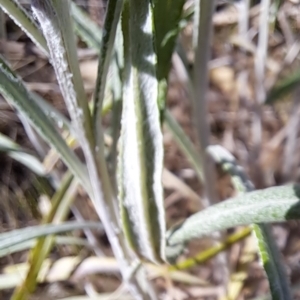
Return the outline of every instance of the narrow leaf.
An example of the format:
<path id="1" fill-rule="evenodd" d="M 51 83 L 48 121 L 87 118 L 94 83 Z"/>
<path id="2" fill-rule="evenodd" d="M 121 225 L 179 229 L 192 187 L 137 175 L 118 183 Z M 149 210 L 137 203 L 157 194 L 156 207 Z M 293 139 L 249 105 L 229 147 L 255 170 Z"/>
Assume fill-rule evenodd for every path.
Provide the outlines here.
<path id="1" fill-rule="evenodd" d="M 32 92 L 29 92 L 30 96 L 31 99 L 36 102 L 36 103 L 43 111 L 49 119 L 53 121 L 53 122 L 58 128 L 63 129 L 68 131 L 74 136 L 76 136 L 74 132 L 74 128 L 72 127 L 71 123 L 68 118 L 67 118 L 58 110 L 52 105 L 44 99 L 37 94 Z"/>
<path id="2" fill-rule="evenodd" d="M 25 9 L 21 6 L 20 1 L 14 0 L 0 0 L 0 6 L 4 12 L 8 14 L 14 21 L 28 36 L 38 47 L 40 47 L 43 52 L 47 55 L 47 46 L 46 41 L 39 29 L 34 19 L 27 13 Z"/>
<path id="3" fill-rule="evenodd" d="M 273 300 L 293 300 L 291 293 L 287 276 L 286 272 L 282 264 L 280 254 L 270 227 L 265 224 L 255 225 L 254 226 L 255 235 L 257 239 L 260 257 L 264 268 L 267 275 Z"/>
<path id="4" fill-rule="evenodd" d="M 123 26 L 125 69 L 122 122 L 119 186 L 122 216 L 127 237 L 132 247 L 140 257 L 155 262 L 161 261 L 164 256 L 165 230 L 164 208 L 163 204 L 161 179 L 163 163 L 163 152 L 162 135 L 160 127 L 159 112 L 157 103 L 158 91 L 158 84 L 156 78 L 155 67 L 156 59 L 153 47 L 153 35 L 152 13 L 149 0 L 131 0 L 125 8 L 123 15 Z"/>
<path id="5" fill-rule="evenodd" d="M 208 83 L 208 64 L 211 54 L 211 49 L 210 47 L 213 33 L 212 19 L 216 1 L 212 0 L 209 1 L 195 0 L 195 11 L 193 37 L 193 46 L 195 55 L 193 83 L 193 89 L 191 92 L 193 108 L 193 119 L 197 135 L 198 141 L 200 145 L 200 157 L 203 168 L 203 176 L 202 180 L 204 189 L 204 202 L 207 207 L 210 204 L 217 202 L 217 197 L 215 189 L 215 177 L 209 161 L 206 156 L 206 151 L 209 144 L 210 128 L 207 121 L 208 109 L 207 99 Z"/>
<path id="6" fill-rule="evenodd" d="M 69 14 L 70 10 L 69 1 L 44 1 L 34 0 L 32 3 L 32 8 L 36 16 L 40 23 L 42 30 L 47 41 L 50 54 L 51 61 L 55 71 L 57 79 L 72 120 L 74 124 L 79 141 L 82 145 L 93 140 L 91 128 L 91 117 L 87 101 L 79 68 L 76 50 L 75 38 L 74 37 L 73 28 Z"/>
<path id="7" fill-rule="evenodd" d="M 0 258 L 4 257 L 8 255 L 11 255 L 15 253 L 27 250 L 32 248 L 36 245 L 37 241 L 37 239 L 31 239 L 26 241 L 17 244 L 13 246 L 0 250 Z M 90 245 L 87 240 L 70 236 L 56 236 L 55 239 L 55 243 L 58 245 L 76 245 L 85 247 L 89 248 L 91 246 Z"/>
<path id="8" fill-rule="evenodd" d="M 6 99 L 8 101 L 26 116 L 30 122 L 41 136 L 58 152 L 63 160 L 76 177 L 80 180 L 81 184 L 90 192 L 90 185 L 86 169 L 71 149 L 67 145 L 52 123 L 42 109 L 36 104 L 36 100 L 31 97 L 31 95 L 22 82 L 10 69 L 1 56 L 0 57 L 0 91 Z"/>
<path id="9" fill-rule="evenodd" d="M 7 137 L 0 133 L 0 151 L 8 153 L 6 154 L 22 164 L 27 167 L 35 173 L 40 176 L 45 176 L 47 173 L 42 163 L 34 156 L 28 153 L 20 146 L 16 143 Z"/>
<path id="10" fill-rule="evenodd" d="M 0 250 L 3 251 L 26 241 L 45 236 L 55 234 L 76 230 L 80 230 L 88 228 L 93 229 L 103 228 L 101 223 L 91 222 L 79 222 L 68 222 L 61 224 L 52 224 L 33 226 L 14 230 L 9 232 L 1 233 L 0 236 Z"/>
<path id="11" fill-rule="evenodd" d="M 100 47 L 102 39 L 102 31 L 98 25 L 94 22 L 91 19 L 88 15 L 84 12 L 73 2 L 71 4 L 71 10 L 74 21 L 75 29 L 77 33 L 80 37 L 88 46 L 97 50 L 101 48 Z"/>
<path id="12" fill-rule="evenodd" d="M 98 119 L 101 115 L 102 106 L 104 97 L 108 71 L 111 61 L 112 54 L 113 50 L 117 27 L 120 17 L 123 5 L 123 0 L 116 0 L 114 1 L 109 1 L 108 4 L 105 20 L 101 46 L 96 84 L 94 95 L 94 108 L 93 113 L 94 129 L 97 125 Z"/>
<path id="13" fill-rule="evenodd" d="M 37 278 L 43 263 L 49 254 L 53 246 L 56 238 L 52 235 L 45 237 L 39 238 L 37 243 L 34 248 L 30 251 L 29 256 L 29 262 L 30 262 L 28 271 L 21 285 L 19 285 L 12 295 L 12 300 L 22 300 L 27 298 L 30 293 L 34 292 L 37 282 Z M 51 200 L 52 205 L 51 209 L 48 214 L 43 221 L 45 223 L 60 223 L 64 221 L 70 210 L 71 205 L 77 193 L 77 182 L 73 180 L 73 176 L 69 171 L 65 175 L 59 188 L 54 195 Z"/>
<path id="14" fill-rule="evenodd" d="M 145 288 L 141 284 L 141 278 L 145 279 L 145 275 L 140 278 L 135 273 L 131 275 L 132 271 L 132 255 L 127 246 L 123 233 L 119 231 L 120 226 L 116 198 L 113 191 L 107 169 L 105 158 L 102 126 L 98 119 L 97 126 L 97 131 L 94 132 L 92 120 L 81 77 L 76 50 L 76 46 L 72 21 L 70 17 L 70 1 L 52 0 L 32 0 L 32 7 L 41 25 L 42 30 L 46 38 L 52 63 L 67 107 L 76 131 L 76 135 L 83 150 L 90 178 L 93 194 L 91 199 L 100 218 L 104 226 L 113 251 L 120 266 L 123 278 L 131 292 L 134 295 L 139 299 L 151 299 L 149 287 Z"/>

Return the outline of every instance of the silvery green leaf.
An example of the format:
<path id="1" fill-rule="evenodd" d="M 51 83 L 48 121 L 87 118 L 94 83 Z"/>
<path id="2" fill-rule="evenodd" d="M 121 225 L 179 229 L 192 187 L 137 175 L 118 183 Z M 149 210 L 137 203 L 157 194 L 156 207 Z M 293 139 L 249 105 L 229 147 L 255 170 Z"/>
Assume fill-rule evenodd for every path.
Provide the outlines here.
<path id="1" fill-rule="evenodd" d="M 206 230 L 219 230 L 240 225 L 252 225 L 253 230 L 257 239 L 259 254 L 268 278 L 273 299 L 283 300 L 288 299 L 292 299 L 288 280 L 283 263 L 281 261 L 281 256 L 273 237 L 271 228 L 268 222 L 278 222 L 291 219 L 298 219 L 300 216 L 299 212 L 300 202 L 300 185 L 270 188 L 265 190 L 250 192 L 255 188 L 246 175 L 242 167 L 238 165 L 234 157 L 227 150 L 220 146 L 210 146 L 207 150 L 217 164 L 220 164 L 224 171 L 230 174 L 233 185 L 240 194 L 239 196 L 209 208 L 191 217 L 194 220 L 198 219 L 199 221 L 192 230 L 197 231 L 198 226 L 201 227 L 202 234 L 206 235 Z M 168 256 L 171 260 L 175 259 L 183 248 L 182 242 L 173 244 L 168 251 Z M 191 218 L 181 225 L 185 227 Z M 185 234 L 181 230 L 179 225 L 179 230 L 180 234 Z M 214 227 L 213 222 L 219 223 Z M 186 227 L 188 233 L 191 234 Z"/>
<path id="2" fill-rule="evenodd" d="M 153 32 L 154 32 L 150 2 L 146 0 L 132 0 L 127 3 L 123 13 L 123 29 L 125 70 L 121 140 L 121 151 L 119 161 L 119 186 L 122 217 L 127 237 L 134 250 L 141 258 L 155 262 L 159 262 L 164 259 L 165 235 L 165 223 L 161 181 L 163 162 L 163 148 L 157 99 L 158 95 L 158 86 L 155 69 L 156 57 L 153 47 Z"/>
<path id="3" fill-rule="evenodd" d="M 20 4 L 20 1 L 14 0 L 0 0 L 0 6 L 4 12 L 8 14 L 14 21 L 31 39 L 46 55 L 47 53 L 47 46 L 46 41 L 39 29 L 35 21 Z"/>
<path id="4" fill-rule="evenodd" d="M 95 209 L 101 219 L 115 256 L 119 263 L 123 278 L 131 292 L 135 295 L 137 299 L 151 299 L 149 288 L 144 289 L 135 273 L 132 275 L 132 254 L 129 250 L 123 234 L 120 231 L 120 226 L 116 198 L 109 178 L 105 159 L 104 150 L 103 132 L 101 123 L 98 118 L 93 127 L 92 119 L 84 89 L 79 67 L 76 49 L 77 49 L 73 28 L 73 24 L 70 15 L 70 1 L 52 0 L 32 0 L 32 8 L 40 24 L 48 45 L 51 61 L 67 107 L 76 131 L 76 135 L 85 157 L 93 194 L 91 198 L 93 202 Z"/>
<path id="5" fill-rule="evenodd" d="M 44 1 L 32 0 L 32 9 L 40 24 L 43 33 L 47 41 L 51 62 L 54 68 L 60 88 L 76 130 L 80 143 L 85 143 L 92 140 L 91 123 L 90 113 L 79 68 L 76 46 L 72 23 L 69 15 L 70 11 L 69 1 Z M 81 128 L 85 128 L 84 132 Z"/>
<path id="6" fill-rule="evenodd" d="M 98 25 L 94 22 L 91 19 L 88 15 L 84 12 L 73 2 L 71 4 L 71 10 L 74 21 L 75 29 L 77 33 L 84 42 L 86 42 L 88 46 L 97 50 L 101 48 L 100 47 L 102 39 L 102 31 Z"/>
<path id="7" fill-rule="evenodd" d="M 43 165 L 36 157 L 31 154 L 28 153 L 17 144 L 13 141 L 4 135 L 0 133 L 0 151 L 8 153 L 7 154 L 7 155 L 26 166 L 38 175 L 43 176 L 45 176 L 47 173 Z"/>
<path id="8" fill-rule="evenodd" d="M 113 51 L 117 28 L 120 19 L 121 13 L 123 6 L 123 0 L 116 0 L 114 1 L 109 1 L 106 12 L 106 16 L 103 31 L 99 60 L 96 84 L 94 95 L 94 105 L 93 116 L 94 126 L 96 126 L 97 122 L 101 115 L 102 106 L 104 98 L 108 71 L 111 63 L 111 59 Z"/>
<path id="9" fill-rule="evenodd" d="M 283 300 L 292 299 L 288 279 L 281 258 L 280 252 L 274 240 L 274 236 L 272 234 L 272 229 L 269 224 L 253 224 L 252 227 L 256 237 L 258 246 L 259 254 L 268 278 L 273 299 Z M 222 169 L 226 172 L 230 174 L 233 185 L 237 192 L 242 193 L 249 192 L 254 190 L 254 186 L 247 176 L 243 168 L 238 165 L 234 157 L 224 148 L 220 146 L 209 146 L 208 151 L 217 163 L 221 165 Z"/>
<path id="10" fill-rule="evenodd" d="M 76 230 L 84 229 L 88 228 L 95 229 L 99 228 L 102 229 L 101 223 L 89 222 L 84 222 L 80 223 L 76 221 L 77 222 L 68 222 L 60 224 L 48 224 L 28 227 L 14 230 L 9 232 L 1 233 L 0 236 L 0 250 L 2 251 L 11 247 L 17 245 L 26 241 L 45 236 Z"/>
<path id="11" fill-rule="evenodd" d="M 22 82 L 13 72 L 1 56 L 0 57 L 0 91 L 8 102 L 14 106 L 25 115 L 36 130 L 60 155 L 63 160 L 73 173 L 88 190 L 90 189 L 90 185 L 86 169 L 71 149 L 67 145 L 50 120 L 44 112 L 32 97 L 32 95 L 26 88 Z"/>
<path id="12" fill-rule="evenodd" d="M 5 256 L 15 254 L 13 253 L 24 251 L 32 248 L 36 245 L 37 241 L 37 239 L 29 239 L 29 240 L 22 242 L 19 243 L 15 245 L 0 250 L 0 258 L 5 257 Z M 86 240 L 82 238 L 78 238 L 70 236 L 55 236 L 55 243 L 58 245 L 78 245 L 83 246 L 89 248 L 90 246 L 89 242 Z M 88 228 L 84 228 L 82 229 L 86 229 Z"/>
<path id="13" fill-rule="evenodd" d="M 289 186 L 274 187 L 238 195 L 237 197 L 231 198 L 201 211 L 193 215 L 187 219 L 181 224 L 171 229 L 168 233 L 167 244 L 170 247 L 185 243 L 193 239 L 202 237 L 210 234 L 215 231 L 222 230 L 242 225 L 249 225 L 255 223 L 259 223 L 282 222 L 287 220 L 300 219 L 300 185 L 287 185 Z"/>

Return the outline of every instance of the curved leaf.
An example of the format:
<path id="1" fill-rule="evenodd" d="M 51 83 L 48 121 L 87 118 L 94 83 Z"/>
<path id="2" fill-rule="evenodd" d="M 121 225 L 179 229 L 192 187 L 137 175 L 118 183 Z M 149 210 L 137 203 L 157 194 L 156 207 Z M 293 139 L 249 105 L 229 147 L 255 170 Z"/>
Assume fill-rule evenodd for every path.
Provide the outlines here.
<path id="1" fill-rule="evenodd" d="M 37 241 L 37 239 L 29 239 L 29 240 L 22 242 L 19 243 L 15 245 L 0 250 L 0 258 L 4 257 L 8 255 L 11 255 L 15 253 L 27 250 L 32 248 L 36 245 Z M 86 239 L 82 238 L 78 238 L 70 236 L 55 236 L 55 244 L 60 245 L 77 245 L 89 248 L 90 246 L 89 242 Z"/>
<path id="2" fill-rule="evenodd" d="M 80 161 L 73 151 L 68 147 L 66 143 L 42 109 L 40 107 L 21 81 L 12 71 L 0 55 L 0 91 L 6 99 L 8 101 L 25 115 L 40 135 L 53 147 L 54 147 L 68 167 L 79 180 L 82 185 L 86 187 L 89 192 L 91 191 L 88 175 L 85 166 Z"/>
<path id="3" fill-rule="evenodd" d="M 123 15 L 123 30 L 125 67 L 121 140 L 121 149 L 119 165 L 120 170 L 119 177 L 119 186 L 122 218 L 126 234 L 130 244 L 139 256 L 153 262 L 161 261 L 164 256 L 165 232 L 165 223 L 161 181 L 163 162 L 163 150 L 162 135 L 160 127 L 159 113 L 157 101 L 158 97 L 158 84 L 155 69 L 156 57 L 153 47 L 153 28 L 150 1 L 146 0 L 131 0 L 125 8 Z"/>
<path id="4" fill-rule="evenodd" d="M 210 207 L 200 212 L 193 215 L 181 224 L 169 231 L 167 241 L 168 247 L 181 245 L 193 239 L 208 235 L 215 231 L 226 229 L 241 225 L 249 225 L 255 223 L 261 223 L 280 222 L 288 220 L 300 218 L 300 185 L 288 185 L 290 186 L 274 187 L 243 194 L 237 197 L 229 199 L 223 202 Z"/>
<path id="5" fill-rule="evenodd" d="M 88 46 L 97 50 L 100 49 L 102 38 L 102 31 L 98 25 L 94 22 L 91 19 L 88 15 L 84 12 L 73 2 L 71 4 L 71 10 L 74 21 L 75 29 L 77 33 L 80 37 Z"/>
<path id="6" fill-rule="evenodd" d="M 46 41 L 39 29 L 35 21 L 24 9 L 21 5 L 20 1 L 14 0 L 0 0 L 0 6 L 4 12 L 8 14 L 14 21 L 31 39 L 37 46 L 39 46 L 46 55 L 48 50 Z"/>
<path id="7" fill-rule="evenodd" d="M 252 227 L 257 239 L 259 254 L 268 278 L 273 299 L 284 300 L 292 299 L 289 282 L 285 270 L 285 268 L 281 260 L 280 252 L 274 240 L 272 233 L 272 229 L 269 224 L 253 224 Z M 221 166 L 223 170 L 231 175 L 233 185 L 238 192 L 241 193 L 252 191 L 254 187 L 251 181 L 247 177 L 242 167 L 237 164 L 235 159 L 227 150 L 220 146 L 210 146 L 208 151 Z"/>
<path id="8" fill-rule="evenodd" d="M 94 108 L 93 115 L 94 129 L 97 125 L 98 120 L 101 116 L 100 112 L 102 109 L 103 99 L 104 99 L 107 76 L 111 60 L 117 28 L 120 18 L 123 5 L 123 0 L 116 0 L 114 1 L 109 1 L 107 9 L 102 38 L 98 68 L 98 71 L 94 96 Z"/>
<path id="9" fill-rule="evenodd" d="M 38 275 L 40 271 L 42 264 L 49 254 L 54 244 L 55 238 L 52 234 L 48 236 L 43 238 L 39 238 L 35 246 L 31 250 L 29 254 L 29 261 L 30 263 L 28 271 L 22 283 L 17 287 L 12 296 L 12 300 L 19 300 L 26 299 L 30 293 L 34 291 L 36 287 Z M 42 222 L 46 223 L 60 223 L 64 221 L 70 210 L 73 201 L 77 193 L 77 181 L 73 180 L 73 175 L 68 171 L 64 176 L 64 177 L 60 186 L 54 195 L 51 200 L 52 205 L 50 210 Z"/>
<path id="10" fill-rule="evenodd" d="M 259 251 L 260 258 L 263 264 L 263 266 L 267 275 L 273 300 L 293 300 L 291 293 L 289 284 L 285 269 L 281 261 L 280 253 L 276 244 L 270 227 L 266 224 L 261 224 L 259 225 L 254 225 L 254 229 L 255 235 L 257 239 Z"/>
<path id="11" fill-rule="evenodd" d="M 123 234 L 120 230 L 120 224 L 117 206 L 117 200 L 113 191 L 107 169 L 107 165 L 105 159 L 102 124 L 98 121 L 93 128 L 92 119 L 84 89 L 79 67 L 72 21 L 70 17 L 70 1 L 52 0 L 32 0 L 32 7 L 39 21 L 48 44 L 51 60 L 67 107 L 76 130 L 76 135 L 83 150 L 90 178 L 93 194 L 91 198 L 93 202 L 95 209 L 102 222 L 114 253 L 119 263 L 123 278 L 126 282 L 131 292 L 138 298 L 151 298 L 149 289 L 144 289 L 138 276 L 132 271 L 135 267 L 132 268 L 132 252 L 129 250 Z"/>
<path id="12" fill-rule="evenodd" d="M 45 236 L 55 234 L 76 230 L 79 230 L 87 228 L 96 229 L 98 228 L 103 229 L 101 223 L 91 222 L 79 222 L 76 221 L 72 222 L 68 222 L 61 224 L 50 224 L 44 225 L 32 226 L 3 233 L 0 234 L 0 250 L 2 251 L 11 247 L 17 245 L 26 241 Z"/>
<path id="13" fill-rule="evenodd" d="M 47 173 L 44 166 L 43 165 L 36 157 L 28 153 L 20 146 L 16 143 L 4 135 L 0 133 L 0 152 L 6 152 L 8 156 L 9 156 L 24 165 L 30 169 L 35 173 L 40 176 L 45 176 Z"/>

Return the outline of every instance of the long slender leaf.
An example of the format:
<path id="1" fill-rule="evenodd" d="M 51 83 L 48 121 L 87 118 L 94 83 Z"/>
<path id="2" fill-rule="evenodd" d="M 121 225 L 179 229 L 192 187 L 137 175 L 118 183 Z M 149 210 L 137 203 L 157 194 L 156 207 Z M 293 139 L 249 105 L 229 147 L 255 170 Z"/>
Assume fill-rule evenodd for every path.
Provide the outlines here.
<path id="1" fill-rule="evenodd" d="M 5 24 L 6 22 L 5 15 L 3 11 L 4 10 L 0 10 L 0 39 L 5 40 L 7 39 L 7 33 Z"/>
<path id="2" fill-rule="evenodd" d="M 72 25 L 69 15 L 70 10 L 69 1 L 42 1 L 34 0 L 32 3 L 32 8 L 40 23 L 42 30 L 47 41 L 51 59 L 60 87 L 68 108 L 71 117 L 77 130 L 77 134 L 80 142 L 93 141 L 91 127 L 91 117 L 87 101 L 79 68 Z"/>
<path id="3" fill-rule="evenodd" d="M 76 177 L 80 180 L 81 184 L 86 187 L 87 191 L 91 193 L 90 185 L 86 169 L 71 149 L 67 145 L 52 123 L 44 112 L 36 103 L 22 82 L 10 69 L 1 56 L 0 59 L 0 91 L 10 103 L 23 113 L 38 132 L 61 156 L 63 160 Z"/>
<path id="4" fill-rule="evenodd" d="M 158 81 L 158 92 L 159 90 L 158 102 L 160 113 L 160 119 L 163 123 L 166 104 L 166 97 L 168 88 L 167 85 L 167 80 L 171 64 L 172 57 L 177 37 L 181 28 L 179 26 L 185 0 L 177 0 L 173 1 L 167 0 L 165 1 L 155 0 L 152 1 L 153 9 L 153 18 L 155 30 L 155 48 L 157 56 L 156 73 Z"/>
<path id="5" fill-rule="evenodd" d="M 98 25 L 94 22 L 93 22 L 89 16 L 85 13 L 73 2 L 71 4 L 71 10 L 74 21 L 75 29 L 77 33 L 84 42 L 86 42 L 88 46 L 97 50 L 99 50 L 101 45 L 102 37 L 102 31 Z"/>
<path id="6" fill-rule="evenodd" d="M 163 158 L 162 133 L 161 133 L 157 101 L 158 93 L 158 84 L 156 79 L 155 66 L 156 61 L 153 46 L 153 35 L 152 14 L 150 2 L 146 0 L 131 0 L 123 13 L 123 29 L 125 68 L 121 141 L 120 168 L 119 185 L 122 217 L 127 237 L 132 247 L 140 257 L 155 262 L 160 262 L 164 258 L 165 226 L 161 179 L 162 174 Z"/>
<path id="7" fill-rule="evenodd" d="M 30 98 L 40 107 L 50 120 L 52 120 L 57 127 L 68 131 L 74 136 L 76 136 L 73 128 L 69 119 L 64 116 L 61 112 L 43 98 L 37 94 L 32 92 L 30 92 Z"/>
<path id="8" fill-rule="evenodd" d="M 31 154 L 28 153 L 20 146 L 4 135 L 0 133 L 0 152 L 6 152 L 8 156 L 9 156 L 17 161 L 21 163 L 30 169 L 35 173 L 40 176 L 45 176 L 47 173 L 42 163 L 36 157 Z"/>
<path id="9" fill-rule="evenodd" d="M 63 95 L 72 120 L 75 126 L 78 139 L 84 153 L 90 177 L 93 193 L 91 198 L 105 228 L 106 233 L 111 244 L 114 253 L 120 265 L 123 277 L 133 295 L 138 299 L 152 299 L 148 288 L 144 289 L 138 281 L 135 272 L 132 273 L 132 254 L 129 250 L 123 235 L 119 230 L 120 226 L 116 198 L 112 189 L 105 160 L 103 134 L 101 124 L 98 119 L 97 126 L 97 132 L 93 132 L 92 120 L 84 90 L 76 54 L 76 46 L 73 31 L 73 26 L 70 16 L 70 1 L 50 0 L 32 0 L 34 11 L 40 23 L 49 47 L 50 55 L 56 74 Z"/>
<path id="10" fill-rule="evenodd" d="M 11 300 L 19 300 L 26 299 L 30 293 L 34 292 L 37 282 L 37 278 L 41 268 L 42 264 L 49 254 L 53 246 L 56 238 L 52 235 L 49 236 L 40 238 L 34 248 L 30 252 L 29 258 L 30 264 L 25 280 L 22 283 L 14 292 Z M 73 175 L 68 172 L 63 178 L 60 188 L 56 192 L 53 197 L 51 202 L 52 206 L 50 211 L 44 220 L 44 223 L 59 223 L 64 221 L 70 210 L 70 207 L 77 193 L 77 182 L 74 181 L 72 185 Z"/>
<path id="11" fill-rule="evenodd" d="M 265 224 L 260 225 L 254 225 L 255 235 L 257 239 L 260 257 L 267 275 L 273 300 L 292 300 L 293 298 L 291 294 L 290 286 L 284 266 L 282 265 L 281 258 L 278 248 L 277 244 L 275 243 L 273 234 L 270 227 Z"/>
<path id="12" fill-rule="evenodd" d="M 10 247 L 8 247 L 2 250 L 0 250 L 0 258 L 4 257 L 8 255 L 11 255 L 15 253 L 33 248 L 36 244 L 37 243 L 37 239 L 31 239 L 26 241 L 22 242 Z M 55 243 L 58 245 L 76 245 L 85 247 L 89 248 L 91 246 L 90 245 L 87 240 L 70 236 L 71 237 L 65 236 L 56 236 L 55 239 Z"/>
<path id="13" fill-rule="evenodd" d="M 29 240 L 53 234 L 56 234 L 76 230 L 80 230 L 88 228 L 95 229 L 99 229 L 97 228 L 103 229 L 101 223 L 93 222 L 79 222 L 68 222 L 61 224 L 52 224 L 33 226 L 14 230 L 9 232 L 1 233 L 0 236 L 0 251 L 9 250 L 9 248 Z"/>
<path id="14" fill-rule="evenodd" d="M 34 19 L 24 10 L 19 1 L 15 0 L 0 0 L 0 6 L 15 22 L 31 39 L 35 44 L 41 48 L 46 55 L 47 55 L 47 44 L 45 39 L 39 30 L 37 25 Z"/>
<path id="15" fill-rule="evenodd" d="M 111 60 L 118 23 L 120 18 L 123 5 L 123 0 L 118 0 L 114 1 L 109 1 L 108 4 L 104 26 L 104 33 L 102 37 L 102 41 L 101 45 L 100 54 L 96 84 L 94 95 L 94 109 L 93 114 L 94 128 L 97 126 L 98 120 L 97 120 L 101 115 L 102 106 L 104 97 L 107 78 L 108 71 L 111 61 Z"/>

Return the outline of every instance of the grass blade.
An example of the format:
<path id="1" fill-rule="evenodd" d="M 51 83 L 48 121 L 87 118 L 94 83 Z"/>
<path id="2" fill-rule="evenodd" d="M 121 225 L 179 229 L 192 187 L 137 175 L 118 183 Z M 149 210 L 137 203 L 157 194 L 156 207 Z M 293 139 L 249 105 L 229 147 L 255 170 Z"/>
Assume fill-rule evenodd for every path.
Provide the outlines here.
<path id="1" fill-rule="evenodd" d="M 292 300 L 293 298 L 291 294 L 289 281 L 284 267 L 282 264 L 280 254 L 277 246 L 274 240 L 274 237 L 269 226 L 264 224 L 260 225 L 255 225 L 254 229 L 258 244 L 260 258 L 263 264 L 263 266 L 267 275 L 273 300 Z"/>
<path id="2" fill-rule="evenodd" d="M 76 221 L 72 222 L 67 222 L 60 224 L 50 224 L 34 226 L 14 230 L 9 232 L 1 233 L 0 236 L 0 251 L 3 251 L 7 249 L 9 255 L 9 248 L 24 242 L 37 238 L 49 235 L 67 232 L 75 230 L 80 230 L 88 228 L 93 229 L 99 229 L 97 228 L 103 229 L 101 223 L 93 222 L 79 222 Z"/>
<path id="3" fill-rule="evenodd" d="M 37 241 L 37 239 L 31 239 L 26 241 L 18 243 L 19 244 L 9 247 L 5 248 L 4 250 L 0 250 L 0 258 L 4 257 L 8 255 L 11 255 L 15 253 L 27 250 L 32 248 L 36 245 Z M 89 248 L 91 246 L 90 245 L 87 240 L 80 238 L 65 236 L 56 236 L 55 239 L 55 243 L 58 245 L 77 245 Z"/>
<path id="4" fill-rule="evenodd" d="M 69 120 L 58 110 L 44 99 L 37 94 L 31 92 L 30 95 L 31 99 L 36 102 L 36 103 L 43 111 L 49 119 L 53 121 L 53 122 L 58 128 L 66 130 L 73 134 L 73 136 L 75 136 L 73 127 L 72 126 Z"/>
<path id="5" fill-rule="evenodd" d="M 35 173 L 40 176 L 45 176 L 47 173 L 42 163 L 34 156 L 28 153 L 21 147 L 16 143 L 4 135 L 0 133 L 0 151 L 2 152 L 6 152 L 8 156 L 22 164 L 27 167 Z"/>
<path id="6" fill-rule="evenodd" d="M 36 23 L 32 17 L 24 10 L 19 1 L 15 0 L 0 0 L 0 6 L 4 12 L 8 14 L 14 21 L 31 39 L 47 56 L 47 44 L 45 39 L 41 33 Z"/>
<path id="7" fill-rule="evenodd" d="M 156 60 L 153 45 L 153 34 L 152 14 L 150 2 L 146 0 L 130 0 L 123 14 L 123 28 L 125 71 L 122 121 L 119 184 L 122 217 L 128 240 L 135 251 L 142 258 L 155 262 L 161 261 L 164 256 L 165 230 L 165 223 L 161 181 L 163 162 L 163 152 L 162 135 L 160 127 L 159 112 L 157 103 L 158 95 L 158 84 L 156 79 L 155 66 Z"/>
<path id="8" fill-rule="evenodd" d="M 150 299 L 149 290 L 143 288 L 139 283 L 136 276 L 135 267 L 131 266 L 132 260 L 132 254 L 128 248 L 124 237 L 120 229 L 117 201 L 110 181 L 105 160 L 103 134 L 101 123 L 97 122 L 97 131 L 93 131 L 92 121 L 80 74 L 78 60 L 76 54 L 76 45 L 73 32 L 73 26 L 70 16 L 70 1 L 50 0 L 33 0 L 33 8 L 40 23 L 48 44 L 50 55 L 56 74 L 59 84 L 72 120 L 76 129 L 77 136 L 84 153 L 91 182 L 93 193 L 92 200 L 96 210 L 102 222 L 114 253 L 119 263 L 123 278 L 130 290 L 137 299 Z"/>
<path id="9" fill-rule="evenodd" d="M 79 68 L 74 37 L 72 24 L 69 15 L 70 8 L 69 1 L 42 1 L 34 0 L 32 6 L 33 11 L 40 23 L 42 30 L 47 41 L 51 59 L 60 87 L 72 120 L 74 124 L 80 143 L 85 143 L 93 140 L 91 128 L 91 117 L 87 101 Z"/>
<path id="10" fill-rule="evenodd" d="M 25 279 L 21 285 L 15 290 L 11 300 L 19 300 L 26 299 L 30 293 L 34 292 L 37 282 L 37 278 L 41 268 L 42 264 L 49 254 L 54 244 L 55 240 L 54 234 L 49 236 L 40 238 L 34 248 L 30 252 L 29 257 L 30 265 Z M 51 201 L 52 205 L 51 209 L 49 213 L 46 217 L 43 222 L 46 223 L 60 223 L 64 221 L 70 210 L 70 207 L 77 193 L 77 181 L 72 183 L 73 179 L 73 175 L 70 173 L 66 173 L 60 187 L 54 195 Z"/>
<path id="11" fill-rule="evenodd" d="M 91 48 L 93 48 L 97 50 L 100 49 L 101 44 L 102 40 L 102 31 L 98 25 L 90 19 L 90 17 L 84 12 L 73 2 L 71 4 L 71 10 L 74 21 L 75 29 L 77 33 L 84 42 Z"/>
<path id="12" fill-rule="evenodd" d="M 102 41 L 101 45 L 99 62 L 98 67 L 98 71 L 95 90 L 94 95 L 94 107 L 93 114 L 94 128 L 96 128 L 99 121 L 98 119 L 101 115 L 102 106 L 104 97 L 108 71 L 111 61 L 111 60 L 118 23 L 120 18 L 123 5 L 123 0 L 117 0 L 113 1 L 109 1 L 106 13 L 105 21 L 104 26 L 104 33 L 102 37 Z"/>
<path id="13" fill-rule="evenodd" d="M 8 101 L 26 116 L 30 122 L 41 136 L 58 152 L 63 160 L 76 177 L 80 180 L 81 184 L 87 188 L 88 192 L 91 192 L 90 185 L 86 169 L 71 149 L 70 149 L 41 108 L 37 104 L 22 82 L 10 69 L 1 56 L 0 58 L 0 91 L 6 99 Z"/>

